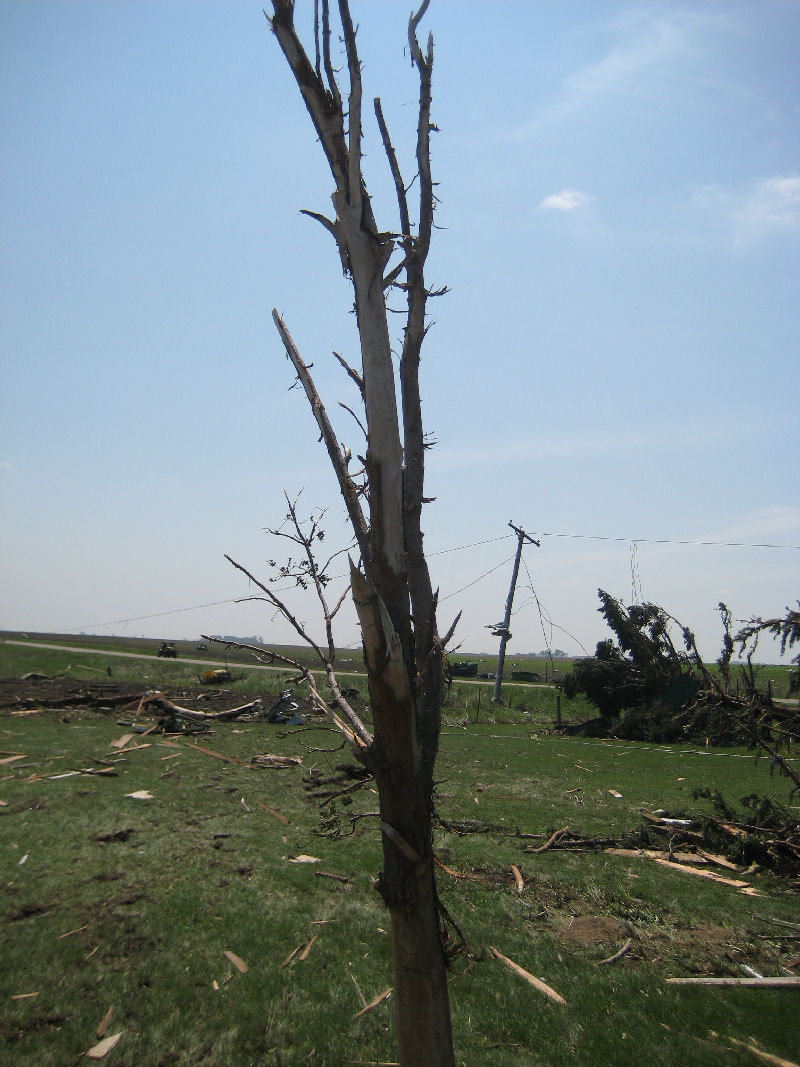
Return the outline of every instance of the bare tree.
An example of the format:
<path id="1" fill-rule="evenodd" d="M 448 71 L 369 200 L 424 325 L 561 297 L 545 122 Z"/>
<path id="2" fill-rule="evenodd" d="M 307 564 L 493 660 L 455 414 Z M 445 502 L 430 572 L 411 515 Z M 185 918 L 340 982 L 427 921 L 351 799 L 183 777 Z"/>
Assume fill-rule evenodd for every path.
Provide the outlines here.
<path id="1" fill-rule="evenodd" d="M 397 1042 L 401 1064 L 452 1065 L 453 1055 L 442 916 L 435 885 L 431 825 L 434 765 L 440 737 L 445 639 L 439 638 L 436 616 L 437 603 L 423 549 L 422 516 L 426 439 L 423 429 L 419 383 L 420 354 L 426 331 L 426 304 L 433 293 L 425 282 L 425 265 L 432 236 L 435 198 L 430 166 L 432 36 L 423 52 L 416 34 L 429 0 L 409 19 L 408 47 L 420 83 L 414 182 L 405 184 L 378 97 L 374 101 L 375 118 L 396 194 L 399 224 L 389 231 L 378 228 L 362 170 L 362 78 L 355 31 L 347 0 L 339 0 L 339 19 L 348 88 L 343 97 L 331 53 L 332 27 L 328 0 L 314 4 L 314 52 L 310 59 L 295 27 L 293 0 L 273 0 L 269 21 L 305 103 L 334 181 L 332 217 L 307 210 L 333 237 L 344 272 L 352 282 L 361 352 L 360 370 L 337 358 L 359 392 L 367 444 L 361 470 L 351 473 L 351 452 L 338 441 L 308 368 L 277 310 L 272 314 L 288 356 L 305 391 L 344 499 L 360 559 L 350 563 L 351 590 L 362 634 L 374 727 L 373 736 L 348 704 L 337 685 L 331 625 L 336 609 L 325 602 L 324 568 L 316 565 L 314 530 L 300 523 L 291 501 L 288 530 L 305 555 L 304 576 L 315 588 L 326 621 L 327 645 L 315 645 L 269 589 L 241 567 L 267 600 L 283 611 L 300 636 L 314 646 L 326 673 L 330 697 L 321 694 L 310 671 L 305 672 L 316 702 L 327 711 L 376 780 L 380 801 L 384 868 L 376 885 L 391 915 L 394 960 L 394 999 Z M 398 399 L 387 310 L 389 292 L 404 299 Z M 416 199 L 414 222 L 408 196 L 413 187 Z"/>

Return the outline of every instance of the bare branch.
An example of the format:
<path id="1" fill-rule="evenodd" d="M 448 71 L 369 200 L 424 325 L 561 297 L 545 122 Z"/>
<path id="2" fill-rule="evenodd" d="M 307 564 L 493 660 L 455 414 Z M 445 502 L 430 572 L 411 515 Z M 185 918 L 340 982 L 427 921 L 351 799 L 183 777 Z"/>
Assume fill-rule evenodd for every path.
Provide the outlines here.
<path id="1" fill-rule="evenodd" d="M 394 148 L 391 142 L 382 109 L 380 98 L 376 97 L 374 101 L 374 108 L 383 143 L 395 186 L 400 220 L 400 228 L 403 241 L 410 237 L 411 233 L 407 197 L 405 188 Z"/>
<path id="2" fill-rule="evenodd" d="M 349 376 L 356 384 L 363 399 L 364 393 L 364 384 L 362 376 L 352 367 L 349 365 L 339 353 L 333 350 L 333 354 L 343 368 Z"/>
<path id="3" fill-rule="evenodd" d="M 285 347 L 287 354 L 304 388 L 306 395 L 319 428 L 338 481 L 360 550 L 363 559 L 368 559 L 370 554 L 368 526 L 359 502 L 357 488 L 348 471 L 344 456 L 310 374 L 277 310 L 273 309 L 272 316 Z"/>
<path id="4" fill-rule="evenodd" d="M 355 32 L 346 0 L 340 0 L 339 6 L 347 57 L 350 84 L 348 130 L 349 165 L 348 200 L 352 211 L 360 216 L 363 191 L 361 176 L 361 111 L 362 91 L 360 62 L 356 47 Z"/>
<path id="5" fill-rule="evenodd" d="M 368 439 L 367 431 L 362 422 L 351 408 L 347 405 L 340 401 L 339 406 L 345 410 L 351 415 L 358 425 L 366 439 Z"/>

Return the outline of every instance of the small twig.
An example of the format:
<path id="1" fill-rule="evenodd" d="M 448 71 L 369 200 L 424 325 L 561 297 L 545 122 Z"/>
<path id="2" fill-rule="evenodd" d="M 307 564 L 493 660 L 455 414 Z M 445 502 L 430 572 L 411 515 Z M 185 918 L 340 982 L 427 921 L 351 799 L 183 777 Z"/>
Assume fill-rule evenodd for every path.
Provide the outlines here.
<path id="1" fill-rule="evenodd" d="M 603 965 L 610 965 L 615 963 L 629 951 L 633 944 L 632 938 L 629 938 L 619 951 L 611 956 L 598 962 L 598 966 Z"/>

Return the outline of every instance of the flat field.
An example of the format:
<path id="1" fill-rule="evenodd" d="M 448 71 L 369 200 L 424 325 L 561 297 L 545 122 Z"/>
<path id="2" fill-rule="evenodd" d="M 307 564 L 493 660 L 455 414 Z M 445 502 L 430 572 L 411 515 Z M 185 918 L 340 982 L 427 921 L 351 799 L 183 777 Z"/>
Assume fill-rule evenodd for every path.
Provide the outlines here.
<path id="1" fill-rule="evenodd" d="M 392 996 L 357 1014 L 392 985 L 388 919 L 371 882 L 382 865 L 374 791 L 353 777 L 352 760 L 323 723 L 280 727 L 258 720 L 221 723 L 195 737 L 137 733 L 124 723 L 155 724 L 121 705 L 108 710 L 35 700 L 36 690 L 6 682 L 0 717 L 0 813 L 3 892 L 0 986 L 0 1064 L 75 1065 L 103 1040 L 121 1035 L 102 1061 L 116 1067 L 393 1063 Z M 485 698 L 477 713 L 466 686 L 450 701 L 438 765 L 436 849 L 441 900 L 452 920 L 451 996 L 457 1063 L 469 1065 L 671 1065 L 797 1061 L 800 1047 L 800 988 L 677 986 L 666 979 L 686 976 L 781 977 L 800 974 L 800 899 L 789 882 L 755 869 L 658 863 L 644 814 L 699 820 L 712 812 L 711 800 L 693 797 L 695 789 L 717 790 L 736 807 L 747 794 L 772 795 L 800 819 L 797 797 L 790 807 L 787 783 L 743 750 L 607 742 L 558 736 L 551 731 L 552 691 L 515 692 L 516 707 L 498 715 Z M 85 687 L 92 679 L 191 695 L 187 665 L 166 661 L 140 661 L 0 645 L 0 677 L 61 673 Z M 217 699 L 241 703 L 239 689 L 277 694 L 286 677 L 247 674 Z M 556 1003 L 505 966 L 491 947 L 552 987 L 567 1003 Z M 283 768 L 257 765 L 252 758 L 267 753 L 303 760 Z M 555 831 L 567 829 L 580 846 L 542 849 Z"/>

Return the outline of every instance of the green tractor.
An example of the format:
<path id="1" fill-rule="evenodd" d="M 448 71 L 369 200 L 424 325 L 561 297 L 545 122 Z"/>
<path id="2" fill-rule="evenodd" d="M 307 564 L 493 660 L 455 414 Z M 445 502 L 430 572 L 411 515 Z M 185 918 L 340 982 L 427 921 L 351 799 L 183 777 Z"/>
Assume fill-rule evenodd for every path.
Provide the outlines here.
<path id="1" fill-rule="evenodd" d="M 162 642 L 160 647 L 157 653 L 158 657 L 165 658 L 177 658 L 177 653 L 173 642 Z"/>

